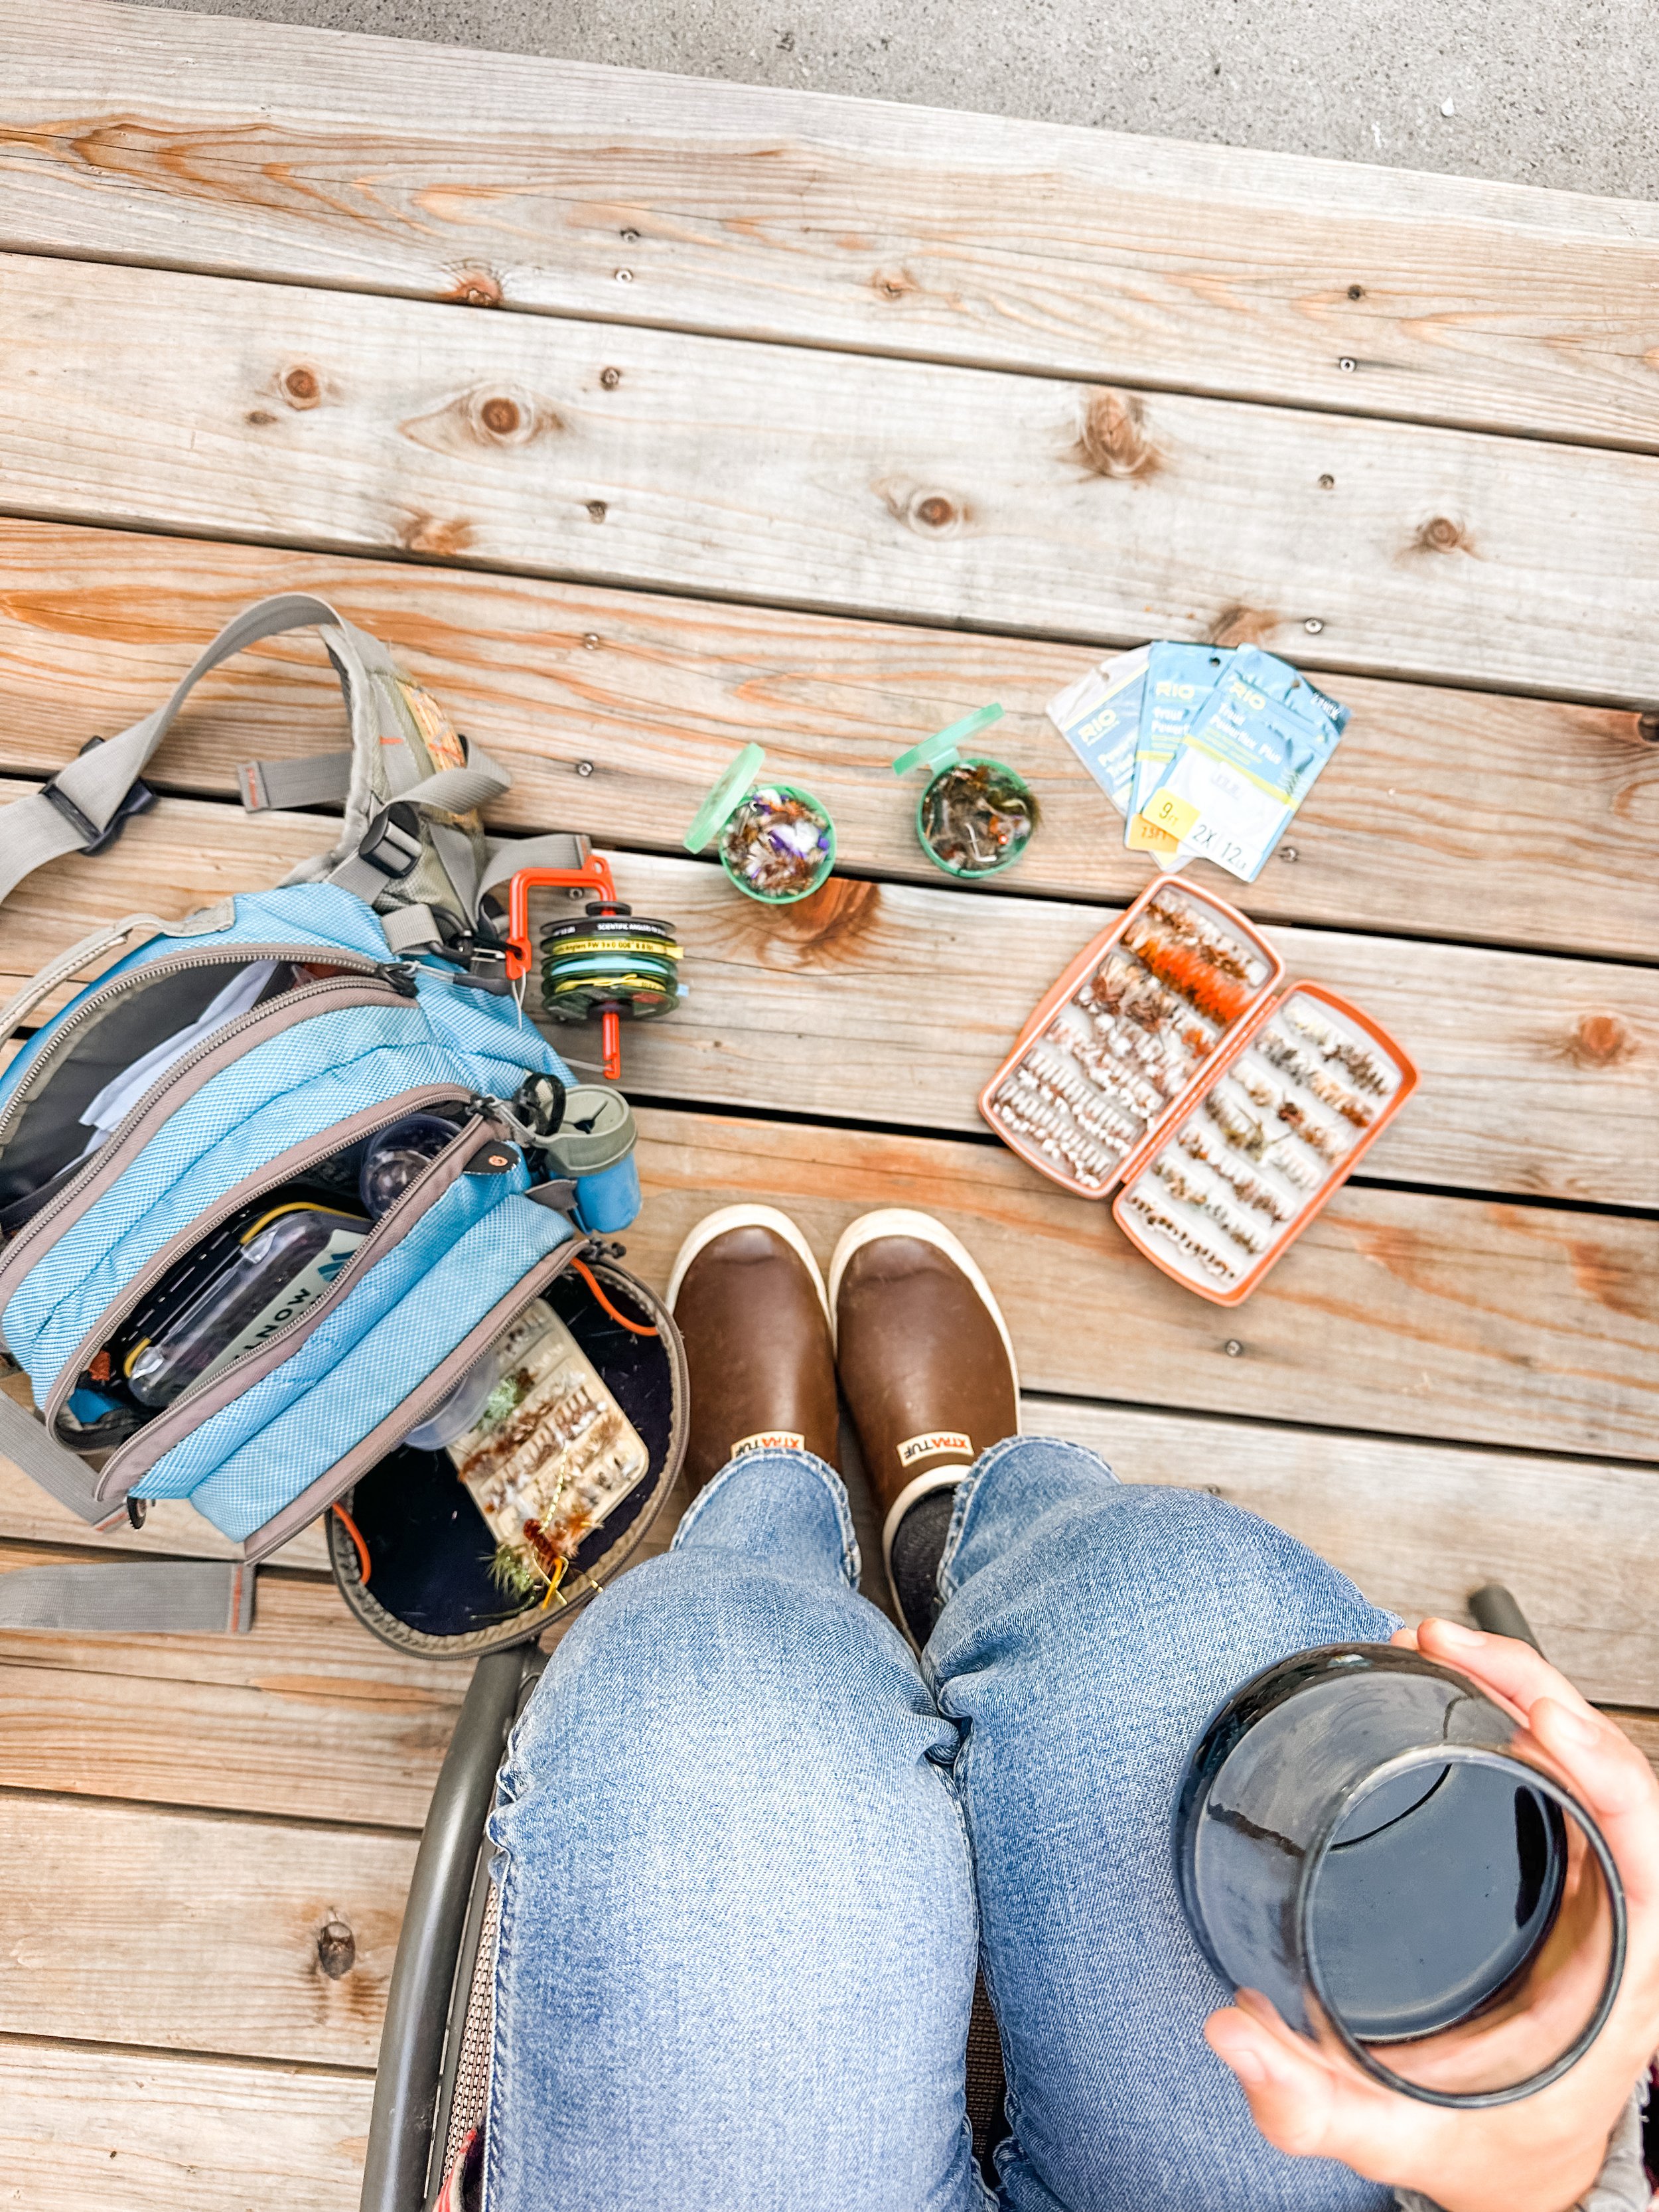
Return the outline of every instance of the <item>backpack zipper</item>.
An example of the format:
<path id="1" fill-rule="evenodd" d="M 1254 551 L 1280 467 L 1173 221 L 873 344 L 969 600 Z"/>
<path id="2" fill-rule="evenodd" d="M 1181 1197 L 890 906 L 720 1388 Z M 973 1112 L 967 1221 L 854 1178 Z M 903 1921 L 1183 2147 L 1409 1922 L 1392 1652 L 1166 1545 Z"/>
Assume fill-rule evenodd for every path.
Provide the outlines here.
<path id="1" fill-rule="evenodd" d="M 217 1376 L 196 1381 L 110 1455 L 99 1474 L 96 1496 L 116 1502 L 179 1440 L 179 1435 L 222 1410 L 246 1390 L 280 1368 L 386 1254 L 459 1181 L 472 1155 L 489 1141 L 487 1115 L 476 1113 L 378 1220 L 316 1305 L 289 1320 L 258 1347 Z M 46 1413 L 49 1422 L 57 1417 L 50 1400 Z M 201 1402 L 211 1394 L 216 1401 L 204 1408 Z"/>
<path id="2" fill-rule="evenodd" d="M 410 992 L 386 977 L 385 963 L 371 964 L 366 973 L 319 981 L 296 988 L 222 1024 L 169 1067 L 86 1162 L 83 1170 L 18 1231 L 0 1256 L 0 1310 L 3 1308 L 28 1267 L 19 1260 L 40 1245 L 40 1240 L 67 1209 L 81 1205 L 113 1183 L 152 1134 L 152 1124 L 165 1121 L 171 1110 L 170 1094 L 206 1061 L 223 1052 L 226 1045 L 262 1026 L 278 1035 L 309 1008 L 325 1012 L 329 1000 L 342 1006 L 406 1004 Z"/>
<path id="3" fill-rule="evenodd" d="M 56 1062 L 63 1045 L 71 1041 L 83 1026 L 125 991 L 156 979 L 198 967 L 252 965 L 264 959 L 347 969 L 360 974 L 380 974 L 409 979 L 392 984 L 400 995 L 414 996 L 414 970 L 409 963 L 378 961 L 370 956 L 323 946 L 265 944 L 212 948 L 204 947 L 172 955 L 127 972 L 97 988 L 68 1016 L 36 1065 L 31 1066 L 0 1108 L 0 1152 L 9 1141 L 17 1118 L 40 1087 L 35 1079 Z"/>
<path id="4" fill-rule="evenodd" d="M 520 1312 L 577 1258 L 594 1251 L 592 1243 L 578 1231 L 544 1255 L 380 1424 L 244 1541 L 244 1564 L 256 1564 L 324 1512 L 362 1474 L 401 1444 L 407 1433 L 427 1418 Z"/>
<path id="5" fill-rule="evenodd" d="M 453 1085 L 418 1086 L 344 1121 L 279 1155 L 257 1175 L 246 1179 L 193 1218 L 146 1261 L 82 1340 L 57 1376 L 41 1412 L 50 1431 L 90 1361 L 162 1277 L 223 1221 L 280 1185 L 303 1176 L 311 1166 L 351 1145 L 368 1139 L 410 1115 L 446 1103 L 461 1103 L 463 1095 Z M 477 1102 L 468 1099 L 465 1111 L 475 1115 Z"/>

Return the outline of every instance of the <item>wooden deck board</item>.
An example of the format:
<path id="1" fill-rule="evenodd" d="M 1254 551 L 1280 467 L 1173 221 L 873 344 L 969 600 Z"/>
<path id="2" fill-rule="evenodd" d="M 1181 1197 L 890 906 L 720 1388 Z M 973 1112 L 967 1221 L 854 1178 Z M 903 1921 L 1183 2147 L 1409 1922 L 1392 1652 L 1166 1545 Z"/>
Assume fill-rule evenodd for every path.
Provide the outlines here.
<path id="1" fill-rule="evenodd" d="M 857 1209 L 933 1206 L 967 1238 L 1005 1303 L 1024 1366 L 1026 1425 L 1091 1443 L 1129 1480 L 1199 1482 L 1280 1522 L 1408 1618 L 1506 1580 L 1556 1657 L 1659 1758 L 1653 1413 L 1659 1387 L 1658 1102 L 1659 700 L 1658 215 L 1633 204 L 64 0 L 1 22 L 0 775 L 25 785 L 149 710 L 235 607 L 273 588 L 319 588 L 391 645 L 518 779 L 497 826 L 580 828 L 615 850 L 622 893 L 683 925 L 692 996 L 625 1056 L 642 1113 L 647 1201 L 629 1255 L 656 1280 L 703 1209 L 741 1195 L 787 1205 L 822 1252 Z M 356 2201 L 379 2014 L 414 1836 L 468 1675 L 380 1646 L 343 1608 L 313 1528 L 283 1553 L 246 1638 L 0 1635 L 0 1826 L 18 1878 L 0 1946 L 0 2157 L 33 2207 L 340 2211 Z M 1196 1302 L 1131 1255 L 1105 1214 L 1044 1184 L 979 1129 L 972 1096 L 1041 988 L 1145 876 L 1042 708 L 1105 647 L 1152 634 L 1259 640 L 1328 675 L 1356 719 L 1283 853 L 1251 890 L 1198 872 L 1277 929 L 1297 971 L 1350 988 L 1419 1056 L 1425 1086 L 1349 1188 L 1239 1311 Z M 341 721 L 314 639 L 282 639 L 215 676 L 155 764 L 166 801 L 104 859 L 44 872 L 0 921 L 0 986 L 129 905 L 168 913 L 274 878 L 330 825 L 230 807 L 234 763 L 337 746 Z M 919 736 L 992 696 L 1007 708 L 996 749 L 1033 778 L 1048 821 L 1015 875 L 966 896 L 925 868 L 888 763 Z M 678 842 L 713 774 L 750 737 L 834 809 L 844 879 L 805 908 L 763 920 Z M 109 1550 L 0 1463 L 0 1570 Z M 185 1509 L 158 1510 L 136 1546 L 196 1557 L 228 1549 Z M 361 1965 L 325 1984 L 314 1936 L 337 1911 L 357 1929 Z"/>
<path id="2" fill-rule="evenodd" d="M 890 763 L 918 739 L 987 699 L 1003 703 L 998 750 L 1035 784 L 1048 815 L 1041 835 L 998 893 L 1127 899 L 1142 886 L 1145 866 L 1122 847 L 1121 820 L 1045 718 L 1044 702 L 1094 662 L 1090 649 L 380 562 L 0 519 L 0 769 L 46 775 L 98 736 L 143 718 L 239 607 L 279 589 L 315 591 L 390 646 L 515 778 L 494 819 L 504 832 L 572 827 L 605 844 L 675 851 L 708 787 L 742 743 L 763 742 L 774 772 L 803 781 L 832 808 L 843 869 L 939 886 L 896 793 Z M 1659 958 L 1659 752 L 1633 712 L 1344 676 L 1334 678 L 1355 716 L 1344 741 L 1246 902 L 1262 919 L 1654 961 Z M 184 795 L 234 797 L 238 762 L 323 750 L 344 741 L 338 690 L 315 638 L 301 634 L 241 653 L 202 683 L 152 764 L 152 781 Z M 1198 862 L 1192 878 L 1237 896 L 1235 879 Z"/>
<path id="3" fill-rule="evenodd" d="M 0 135 L 11 171 L 0 237 L 15 246 L 550 313 L 672 325 L 1646 447 L 1659 443 L 1650 348 L 1659 336 L 1659 221 L 1652 206 L 1392 169 L 656 75 L 241 22 L 134 19 L 119 7 L 37 3 L 0 23 Z"/>
<path id="4" fill-rule="evenodd" d="M 0 1844 L 8 1870 L 7 1942 L 0 1952 L 0 2031 L 372 2069 L 416 1838 L 313 1826 L 300 1835 L 283 1825 L 9 1793 L 0 1795 Z M 356 1962 L 337 1978 L 322 1970 L 317 1938 L 335 1920 L 353 1931 Z"/>
<path id="5" fill-rule="evenodd" d="M 0 2040 L 0 2160 L 27 2212 L 85 2212 L 93 2205 L 132 2212 L 356 2212 L 373 2086 L 368 2074 L 177 2057 L 151 2050 L 125 2051 L 15 2037 Z"/>
<path id="6" fill-rule="evenodd" d="M 777 912 L 740 899 L 713 862 L 613 854 L 618 894 L 642 913 L 667 915 L 681 931 L 689 997 L 672 1018 L 629 1026 L 625 1064 L 628 1085 L 642 1096 L 984 1133 L 975 1102 L 1039 999 L 1074 955 L 1114 918 L 1097 907 L 867 881 L 840 883 L 802 905 Z M 1647 1139 L 1659 1119 L 1659 974 L 1651 969 L 1322 931 L 1270 929 L 1290 970 L 1348 993 L 1397 1037 L 1419 1066 L 1421 1091 L 1364 1159 L 1366 1178 L 1634 1206 L 1659 1206 L 1659 1152 Z M 234 887 L 269 884 L 336 834 L 325 817 L 268 815 L 255 830 L 236 808 L 167 799 L 125 833 L 119 848 L 89 863 L 72 855 L 40 871 L 12 901 L 0 950 L 0 989 L 15 988 L 69 944 L 102 912 L 185 913 Z M 581 1033 L 551 1026 L 554 1044 L 580 1058 L 591 1048 Z M 0 801 L 29 787 L 0 781 Z"/>
<path id="7" fill-rule="evenodd" d="M 471 318 L 431 303 L 21 255 L 0 258 L 0 410 L 8 419 L 7 504 L 14 513 L 368 551 L 393 550 L 507 569 L 1101 642 L 1164 635 L 1253 641 L 1303 654 L 1316 623 L 1319 665 L 1647 705 L 1659 692 L 1659 458 L 1161 392 L 1126 398 L 1100 385 L 538 317 Z"/>

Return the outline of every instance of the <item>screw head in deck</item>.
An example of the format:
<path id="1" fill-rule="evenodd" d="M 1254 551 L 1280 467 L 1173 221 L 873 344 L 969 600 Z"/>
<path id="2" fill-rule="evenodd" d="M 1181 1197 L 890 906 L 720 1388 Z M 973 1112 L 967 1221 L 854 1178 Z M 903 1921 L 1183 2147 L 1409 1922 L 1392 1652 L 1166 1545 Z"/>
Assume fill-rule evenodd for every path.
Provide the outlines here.
<path id="1" fill-rule="evenodd" d="M 1355 372 L 1358 362 L 1352 357 L 1345 356 L 1339 359 L 1337 365 L 1340 371 L 1346 373 Z"/>
<path id="2" fill-rule="evenodd" d="M 1237 1358 L 1243 1354 L 1243 1346 L 1239 1340 L 1228 1340 L 1224 1347 L 1226 1355 L 1230 1358 Z"/>
<path id="3" fill-rule="evenodd" d="M 1306 632 L 1311 635 L 1319 635 L 1325 626 L 1322 618 L 1310 617 L 1305 620 L 1304 626 Z"/>
<path id="4" fill-rule="evenodd" d="M 338 1979 L 350 1971 L 356 1958 L 355 1937 L 349 1925 L 336 1918 L 327 1923 L 319 1933 L 317 1945 L 319 1965 L 323 1973 L 331 1979 Z"/>

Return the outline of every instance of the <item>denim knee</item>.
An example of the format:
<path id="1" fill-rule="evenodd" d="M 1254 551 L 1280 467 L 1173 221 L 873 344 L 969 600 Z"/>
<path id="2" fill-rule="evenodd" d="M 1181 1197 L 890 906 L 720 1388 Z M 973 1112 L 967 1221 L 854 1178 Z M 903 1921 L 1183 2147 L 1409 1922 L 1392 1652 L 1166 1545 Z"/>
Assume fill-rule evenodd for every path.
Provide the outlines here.
<path id="1" fill-rule="evenodd" d="M 558 1648 L 514 1735 L 491 1834 L 510 1848 L 516 1838 L 512 1807 L 545 1784 L 568 1801 L 580 1775 L 579 1796 L 662 1802 L 723 1797 L 722 1826 L 746 1817 L 740 1775 L 758 1785 L 803 1761 L 871 1784 L 880 1772 L 951 1758 L 957 1735 L 935 1711 L 898 1632 L 842 1583 L 798 1580 L 731 1553 L 688 1548 L 633 1568 L 592 1603 Z"/>
<path id="2" fill-rule="evenodd" d="M 988 1637 L 1002 1650 L 1009 1637 L 1044 1644 L 1056 1665 L 1124 1660 L 1127 1673 L 1144 1680 L 1164 1660 L 1183 1672 L 1198 1657 L 1218 1680 L 1234 1668 L 1225 1686 L 1288 1652 L 1333 1642 L 1387 1639 L 1399 1619 L 1367 1601 L 1347 1577 L 1274 1524 L 1204 1492 L 1164 1486 L 1114 1484 L 1106 1473 L 1058 1498 L 1044 1486 L 1024 1518 L 1012 1456 L 988 1472 L 994 1486 L 967 1498 L 945 1572 L 951 1597 L 928 1650 L 929 1673 L 945 1674 L 982 1662 Z"/>

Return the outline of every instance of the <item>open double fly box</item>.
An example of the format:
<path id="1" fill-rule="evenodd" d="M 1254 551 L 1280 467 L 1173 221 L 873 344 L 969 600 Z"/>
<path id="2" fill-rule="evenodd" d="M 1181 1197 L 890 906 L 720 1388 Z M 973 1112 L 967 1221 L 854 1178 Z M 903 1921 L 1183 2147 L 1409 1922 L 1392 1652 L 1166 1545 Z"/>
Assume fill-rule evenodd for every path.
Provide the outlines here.
<path id="1" fill-rule="evenodd" d="M 1067 1190 L 1089 1199 L 1113 1198 L 1113 1216 L 1130 1242 L 1167 1273 L 1204 1297 L 1227 1306 L 1243 1300 L 1347 1176 L 1417 1083 L 1416 1070 L 1399 1047 L 1359 1011 L 1320 985 L 1299 982 L 1279 993 L 1284 962 L 1241 914 L 1201 889 L 1164 878 L 1147 887 L 1115 925 L 1083 950 L 1039 1004 L 978 1101 L 982 1116 L 1012 1150 Z"/>

